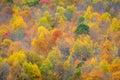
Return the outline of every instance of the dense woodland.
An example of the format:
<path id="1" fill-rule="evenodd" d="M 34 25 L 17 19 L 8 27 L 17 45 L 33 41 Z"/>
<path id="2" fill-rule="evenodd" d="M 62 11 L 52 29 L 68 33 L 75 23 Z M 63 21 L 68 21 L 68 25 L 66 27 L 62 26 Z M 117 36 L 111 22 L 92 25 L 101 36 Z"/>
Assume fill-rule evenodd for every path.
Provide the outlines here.
<path id="1" fill-rule="evenodd" d="M 0 0 L 0 80 L 120 80 L 120 0 Z"/>

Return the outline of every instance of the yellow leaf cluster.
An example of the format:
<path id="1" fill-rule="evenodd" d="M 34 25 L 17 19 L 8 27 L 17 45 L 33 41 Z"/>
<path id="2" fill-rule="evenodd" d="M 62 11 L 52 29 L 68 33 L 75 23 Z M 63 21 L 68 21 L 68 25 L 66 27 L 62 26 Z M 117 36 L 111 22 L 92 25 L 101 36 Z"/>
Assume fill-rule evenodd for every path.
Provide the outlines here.
<path id="1" fill-rule="evenodd" d="M 99 31 L 100 31 L 100 29 L 97 23 L 90 22 L 88 23 L 89 27 L 93 28 Z"/>
<path id="2" fill-rule="evenodd" d="M 60 16 L 59 22 L 60 24 L 64 22 L 64 19 L 61 17 Z"/>
<path id="3" fill-rule="evenodd" d="M 17 13 L 21 10 L 20 9 L 18 6 L 14 6 L 13 8 L 13 12 L 16 13 Z"/>
<path id="4" fill-rule="evenodd" d="M 87 48 L 91 56 L 94 52 L 94 48 L 93 50 L 94 45 L 92 40 L 91 40 L 90 36 L 87 35 L 83 37 L 81 36 L 79 36 L 79 37 L 76 41 L 72 49 L 72 53 L 76 53 L 76 50 L 79 48 L 80 51 L 80 48 L 84 47 L 88 47 Z M 77 53 L 78 53 L 78 52 L 77 51 Z"/>
<path id="5" fill-rule="evenodd" d="M 115 32 L 120 31 L 120 20 L 116 19 L 118 18 L 114 18 L 113 17 L 112 22 L 110 26 L 110 30 L 113 32 Z"/>
<path id="6" fill-rule="evenodd" d="M 21 16 L 13 15 L 13 17 L 10 22 L 10 27 L 11 27 L 13 31 L 18 31 L 21 27 L 26 28 L 27 28 L 27 26 L 22 17 Z"/>
<path id="7" fill-rule="evenodd" d="M 97 64 L 97 59 L 96 58 L 92 58 L 91 60 L 91 64 L 93 64 L 93 65 Z"/>
<path id="8" fill-rule="evenodd" d="M 39 28 L 38 26 L 38 32 L 39 38 L 43 40 L 44 39 L 46 34 L 49 34 L 49 32 L 44 26 L 40 26 Z"/>
<path id="9" fill-rule="evenodd" d="M 112 16 L 108 13 L 106 12 L 102 14 L 101 19 L 101 20 L 110 21 L 111 17 Z"/>
<path id="10" fill-rule="evenodd" d="M 12 40 L 8 39 L 4 39 L 2 43 L 0 44 L 9 45 L 12 43 Z"/>
<path id="11" fill-rule="evenodd" d="M 20 52 L 15 52 L 11 55 L 8 57 L 6 61 L 9 63 L 11 63 L 15 66 L 20 63 L 23 63 L 25 61 L 26 57 L 24 52 L 22 51 L 18 51 Z"/>
<path id="12" fill-rule="evenodd" d="M 84 17 L 87 19 L 91 20 L 93 16 L 92 11 L 93 10 L 92 6 L 88 6 L 87 9 L 88 10 L 84 13 Z"/>

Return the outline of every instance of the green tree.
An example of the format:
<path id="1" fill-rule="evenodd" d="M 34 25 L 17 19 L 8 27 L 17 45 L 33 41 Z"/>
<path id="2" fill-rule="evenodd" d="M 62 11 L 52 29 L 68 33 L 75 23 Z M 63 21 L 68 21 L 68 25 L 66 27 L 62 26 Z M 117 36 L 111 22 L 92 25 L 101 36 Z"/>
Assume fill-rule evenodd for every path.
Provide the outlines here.
<path id="1" fill-rule="evenodd" d="M 82 16 L 80 16 L 78 20 L 78 24 L 84 22 L 85 18 Z"/>
<path id="2" fill-rule="evenodd" d="M 82 23 L 78 25 L 76 31 L 75 29 L 75 34 L 79 35 L 84 34 L 89 34 L 89 26 L 85 24 Z"/>
<path id="3" fill-rule="evenodd" d="M 41 68 L 40 66 L 40 70 L 42 75 L 43 80 L 53 80 L 53 66 L 51 62 L 47 57 L 42 63 Z"/>
<path id="4" fill-rule="evenodd" d="M 38 4 L 39 4 L 39 0 L 22 0 L 22 4 L 25 5 L 29 6 L 30 7 L 34 6 Z"/>
<path id="5" fill-rule="evenodd" d="M 29 63 L 25 62 L 23 65 L 23 67 L 25 71 L 32 80 L 42 80 L 42 77 L 38 67 L 36 64 Z"/>

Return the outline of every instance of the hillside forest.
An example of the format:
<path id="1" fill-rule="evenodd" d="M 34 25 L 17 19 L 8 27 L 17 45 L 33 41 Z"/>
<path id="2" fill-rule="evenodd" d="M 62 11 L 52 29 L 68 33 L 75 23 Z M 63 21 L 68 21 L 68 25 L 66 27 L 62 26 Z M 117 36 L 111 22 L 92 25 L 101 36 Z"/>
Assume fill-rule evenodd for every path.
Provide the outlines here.
<path id="1" fill-rule="evenodd" d="M 120 0 L 0 0 L 0 80 L 120 80 Z"/>

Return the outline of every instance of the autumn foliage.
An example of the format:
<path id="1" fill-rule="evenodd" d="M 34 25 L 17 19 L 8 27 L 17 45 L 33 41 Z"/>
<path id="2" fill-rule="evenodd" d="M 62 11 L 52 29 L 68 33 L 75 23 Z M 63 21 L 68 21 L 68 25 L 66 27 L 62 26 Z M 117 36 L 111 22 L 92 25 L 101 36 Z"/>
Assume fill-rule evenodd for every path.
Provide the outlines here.
<path id="1" fill-rule="evenodd" d="M 0 80 L 120 80 L 120 0 L 0 0 Z"/>

